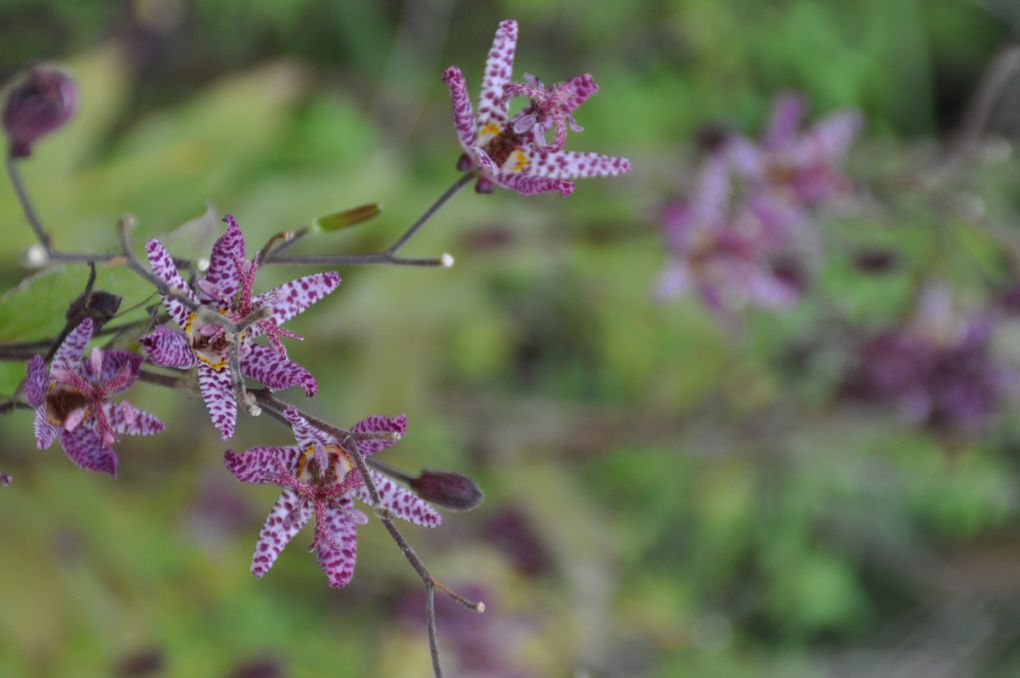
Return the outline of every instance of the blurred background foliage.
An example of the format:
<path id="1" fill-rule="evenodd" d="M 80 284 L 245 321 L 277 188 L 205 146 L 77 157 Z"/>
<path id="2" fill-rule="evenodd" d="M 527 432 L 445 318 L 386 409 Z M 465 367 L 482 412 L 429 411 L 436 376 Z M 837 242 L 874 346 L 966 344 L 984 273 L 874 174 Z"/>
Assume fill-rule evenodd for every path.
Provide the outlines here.
<path id="1" fill-rule="evenodd" d="M 341 2 L 325 0 L 141 0 L 111 2 L 0 0 L 0 76 L 7 80 L 33 59 L 61 62 L 78 80 L 81 111 L 22 166 L 43 220 L 63 250 L 114 247 L 116 218 L 128 211 L 138 216 L 137 243 L 211 211 L 236 214 L 252 244 L 327 213 L 378 200 L 386 211 L 371 224 L 310 240 L 299 251 L 366 252 L 383 248 L 454 180 L 458 149 L 439 75 L 452 62 L 463 68 L 474 93 L 497 20 L 512 16 L 521 22 L 516 69 L 552 82 L 590 71 L 603 88 L 577 114 L 587 131 L 569 141 L 573 148 L 629 156 L 636 170 L 621 179 L 581 182 L 572 198 L 459 194 L 409 247 L 409 255 L 455 254 L 453 269 L 350 268 L 339 291 L 292 324 L 305 338 L 290 354 L 317 374 L 321 389 L 307 409 L 343 425 L 375 412 L 409 414 L 410 435 L 386 456 L 397 467 L 453 469 L 473 475 L 488 493 L 482 509 L 447 516 L 443 529 L 408 533 L 438 577 L 487 601 L 484 617 L 443 604 L 438 625 L 451 676 L 1009 676 L 1020 672 L 1020 418 L 1005 415 L 980 436 L 952 440 L 904 422 L 893 409 L 852 406 L 836 398 L 854 339 L 910 314 L 918 279 L 938 274 L 971 306 L 1011 281 L 1000 245 L 974 224 L 990 215 L 1007 234 L 1017 227 L 1017 162 L 1001 143 L 949 197 L 979 201 L 981 218 L 949 218 L 929 194 L 901 189 L 896 179 L 954 132 L 982 73 L 1020 22 L 1015 2 L 944 0 L 645 0 L 641 2 Z M 421 676 L 428 670 L 421 595 L 414 576 L 377 523 L 364 528 L 357 575 L 349 589 L 331 592 L 300 535 L 263 582 L 248 575 L 251 548 L 275 490 L 237 485 L 222 466 L 222 444 L 198 401 L 139 384 L 135 401 L 169 422 L 158 438 L 124 440 L 117 481 L 80 472 L 56 449 L 34 452 L 29 417 L 21 411 L 0 417 L 0 466 L 16 478 L 0 495 L 0 675 Z M 737 332 L 720 326 L 695 300 L 662 306 L 649 293 L 665 257 L 657 223 L 660 206 L 690 189 L 699 130 L 717 123 L 757 134 L 777 92 L 806 92 L 815 114 L 850 105 L 864 112 L 867 130 L 850 157 L 850 174 L 880 207 L 832 215 L 818 225 L 831 246 L 807 298 L 789 314 L 751 313 Z M 57 271 L 0 299 L 0 341 L 27 341 L 54 335 L 88 273 L 83 267 Z M 0 283 L 9 290 L 28 276 L 19 257 L 32 242 L 9 186 L 0 192 Z M 279 426 L 242 415 L 233 449 L 290 440 Z M 125 294 L 125 307 L 153 301 L 122 268 L 100 266 L 98 286 Z M 901 264 L 878 276 L 853 265 L 855 252 L 877 246 L 894 249 Z M 197 256 L 201 223 L 175 241 L 174 254 Z M 8 363 L 0 371 L 3 393 L 10 393 L 25 371 Z M 265 288 L 295 274 L 267 268 Z"/>

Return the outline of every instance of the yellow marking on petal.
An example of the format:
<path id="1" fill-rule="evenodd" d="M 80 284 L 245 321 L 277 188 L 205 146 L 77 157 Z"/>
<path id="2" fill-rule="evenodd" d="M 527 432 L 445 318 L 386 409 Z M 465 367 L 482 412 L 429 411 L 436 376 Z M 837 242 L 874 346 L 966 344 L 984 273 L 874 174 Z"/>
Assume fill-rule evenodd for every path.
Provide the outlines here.
<path id="1" fill-rule="evenodd" d="M 479 145 L 483 145 L 492 138 L 499 135 L 501 133 L 501 129 L 499 125 L 490 122 L 483 126 L 479 132 L 477 143 Z"/>
<path id="2" fill-rule="evenodd" d="M 196 312 L 190 312 L 187 317 L 186 324 L 184 329 L 185 333 L 190 336 L 192 328 L 193 323 L 196 317 Z"/>
<path id="3" fill-rule="evenodd" d="M 214 362 L 197 351 L 193 351 L 195 357 L 213 369 L 218 371 L 227 366 L 228 362 L 226 359 Z"/>
<path id="4" fill-rule="evenodd" d="M 523 171 L 527 168 L 529 161 L 525 153 L 519 149 L 513 151 L 507 160 L 504 164 L 503 171 L 507 172 L 518 173 Z"/>

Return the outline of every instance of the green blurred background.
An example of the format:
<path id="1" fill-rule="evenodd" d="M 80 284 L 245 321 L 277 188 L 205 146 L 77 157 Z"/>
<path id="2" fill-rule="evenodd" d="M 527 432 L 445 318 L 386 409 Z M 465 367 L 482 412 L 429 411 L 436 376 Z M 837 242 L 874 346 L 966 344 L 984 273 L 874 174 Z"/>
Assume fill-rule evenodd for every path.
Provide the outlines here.
<path id="1" fill-rule="evenodd" d="M 414 256 L 455 255 L 454 269 L 348 268 L 341 289 L 291 324 L 305 338 L 290 354 L 317 374 L 321 389 L 307 410 L 343 425 L 373 413 L 409 415 L 409 435 L 384 458 L 402 469 L 443 468 L 471 474 L 488 493 L 484 506 L 469 514 L 446 513 L 442 529 L 405 531 L 438 577 L 487 601 L 484 616 L 443 604 L 438 622 L 445 665 L 450 676 L 1008 676 L 1020 673 L 1020 419 L 1005 417 L 987 436 L 951 444 L 884 411 L 849 407 L 833 399 L 846 358 L 830 314 L 869 329 L 909 312 L 913 280 L 936 269 L 967 295 L 980 296 L 998 255 L 962 224 L 964 249 L 933 245 L 938 208 L 898 194 L 882 173 L 951 135 L 988 61 L 1007 43 L 1020 14 L 1014 0 L 647 0 L 640 2 L 333 2 L 326 0 L 143 0 L 110 2 L 1 0 L 0 77 L 36 59 L 61 62 L 78 80 L 81 111 L 67 127 L 41 143 L 22 169 L 43 220 L 63 250 L 114 247 L 114 223 L 124 211 L 139 216 L 136 241 L 166 233 L 209 209 L 236 215 L 253 244 L 326 213 L 377 200 L 385 213 L 369 225 L 308 241 L 297 251 L 351 253 L 382 249 L 456 178 L 457 144 L 440 75 L 449 64 L 461 65 L 475 94 L 497 20 L 512 17 L 521 22 L 516 69 L 553 82 L 591 71 L 602 90 L 580 110 L 571 148 L 629 156 L 636 168 L 625 178 L 580 182 L 573 197 L 459 194 L 405 251 Z M 378 523 L 363 527 L 356 579 L 345 591 L 329 590 L 302 533 L 262 582 L 248 574 L 252 545 L 277 489 L 239 485 L 223 468 L 223 445 L 199 402 L 139 384 L 132 399 L 168 422 L 166 434 L 122 441 L 117 481 L 75 470 L 58 448 L 35 452 L 29 414 L 0 417 L 0 467 L 16 478 L 0 495 L 0 676 L 423 676 L 429 673 L 420 585 Z M 660 206 L 690 188 L 698 130 L 715 122 L 758 133 L 775 94 L 793 87 L 809 95 L 815 115 L 852 105 L 866 114 L 866 134 L 850 156 L 851 175 L 894 207 L 871 220 L 842 215 L 820 225 L 837 238 L 813 294 L 789 314 L 751 314 L 740 333 L 723 330 L 694 299 L 663 307 L 650 293 L 665 256 L 657 222 Z M 52 337 L 88 273 L 81 267 L 51 273 L 46 304 L 9 296 L 0 303 L 0 342 Z M 18 259 L 33 240 L 6 181 L 0 193 L 0 282 L 6 291 L 28 276 Z M 1010 155 L 976 173 L 967 187 L 1013 228 L 1017 219 L 1017 163 Z M 849 250 L 857 243 L 893 244 L 910 264 L 876 280 L 848 265 Z M 232 449 L 290 442 L 284 428 L 242 414 Z M 121 268 L 100 267 L 98 286 L 125 294 L 125 307 L 152 300 Z M 267 288 L 308 269 L 267 270 L 259 283 Z M 0 365 L 4 395 L 23 377 L 23 367 Z M 195 257 L 200 250 L 180 236 L 173 253 Z M 828 347 L 798 361 L 805 341 Z"/>

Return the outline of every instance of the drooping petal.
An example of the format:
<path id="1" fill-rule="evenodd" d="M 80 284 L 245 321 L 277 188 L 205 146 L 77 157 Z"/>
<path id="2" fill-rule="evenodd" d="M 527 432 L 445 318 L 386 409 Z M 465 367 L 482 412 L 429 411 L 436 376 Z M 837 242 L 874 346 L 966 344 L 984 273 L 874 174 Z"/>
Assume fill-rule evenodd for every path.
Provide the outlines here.
<path id="1" fill-rule="evenodd" d="M 266 386 L 275 391 L 297 386 L 303 386 L 307 397 L 313 396 L 317 388 L 317 383 L 314 377 L 307 369 L 283 356 L 271 348 L 252 343 L 250 347 L 250 352 L 241 362 L 242 372 L 247 376 L 261 382 Z"/>
<path id="2" fill-rule="evenodd" d="M 232 437 L 235 426 L 237 410 L 236 398 L 233 388 L 230 371 L 226 368 L 218 370 L 204 364 L 199 365 L 199 384 L 201 393 L 215 427 L 221 432 L 222 438 L 226 440 Z"/>
<path id="3" fill-rule="evenodd" d="M 160 366 L 186 369 L 194 366 L 197 361 L 191 348 L 187 336 L 183 333 L 165 326 L 159 326 L 151 334 L 141 338 L 140 343 L 153 363 Z"/>
<path id="4" fill-rule="evenodd" d="M 301 449 L 294 447 L 253 447 L 243 453 L 239 453 L 229 450 L 224 455 L 225 465 L 238 480 L 245 483 L 273 483 L 280 474 L 293 474 L 298 460 L 301 454 Z"/>
<path id="5" fill-rule="evenodd" d="M 767 149 L 774 150 L 780 148 L 792 142 L 796 139 L 798 128 L 806 111 L 806 105 L 803 98 L 793 93 L 787 93 L 778 98 L 773 106 L 764 137 L 764 143 Z"/>
<path id="6" fill-rule="evenodd" d="M 82 360 L 85 349 L 93 333 L 93 322 L 90 318 L 86 318 L 75 328 L 69 333 L 54 355 L 51 365 L 51 371 L 61 371 L 73 373 L 80 373 L 82 368 Z"/>
<path id="7" fill-rule="evenodd" d="M 154 275 L 170 288 L 195 301 L 194 295 L 178 271 L 171 257 L 160 241 L 154 239 L 147 241 L 146 248 L 148 260 Z M 170 315 L 181 328 L 185 327 L 189 312 L 188 308 L 178 300 L 163 295 L 163 302 Z"/>
<path id="8" fill-rule="evenodd" d="M 323 523 L 317 526 L 316 548 L 318 561 L 328 578 L 330 588 L 344 588 L 352 579 L 356 562 L 357 546 L 356 526 L 344 508 L 330 506 L 322 509 L 316 518 Z"/>
<path id="9" fill-rule="evenodd" d="M 154 435 L 164 430 L 166 425 L 153 415 L 136 407 L 127 401 L 118 402 L 103 402 L 103 410 L 109 424 L 116 433 L 140 436 Z"/>
<path id="10" fill-rule="evenodd" d="M 369 471 L 382 501 L 383 506 L 391 510 L 395 516 L 419 526 L 428 527 L 438 527 L 441 522 L 441 515 L 425 501 L 411 491 L 385 476 L 374 471 Z M 359 500 L 368 504 L 372 504 L 371 496 L 366 487 L 362 486 L 355 490 L 355 495 Z"/>
<path id="11" fill-rule="evenodd" d="M 615 176 L 631 170 L 631 162 L 625 158 L 609 156 L 594 153 L 570 151 L 546 151 L 532 148 L 522 150 L 526 163 L 521 171 L 529 175 L 554 179 L 582 178 L 604 176 Z"/>
<path id="12" fill-rule="evenodd" d="M 71 461 L 82 468 L 115 476 L 118 462 L 116 454 L 112 448 L 102 442 L 96 432 L 89 426 L 82 425 L 76 427 L 73 431 L 59 430 L 57 435 L 66 454 Z"/>
<path id="13" fill-rule="evenodd" d="M 524 195 L 532 195 L 553 192 L 557 192 L 565 197 L 570 195 L 575 187 L 574 182 L 564 179 L 556 179 L 537 176 L 529 174 L 519 173 L 515 174 L 502 174 L 496 175 L 492 178 L 494 182 L 504 187 Z"/>
<path id="14" fill-rule="evenodd" d="M 200 288 L 200 298 L 203 303 L 215 302 L 229 303 L 237 292 L 241 284 L 241 275 L 237 267 L 237 261 L 245 261 L 246 253 L 244 237 L 233 215 L 226 215 L 223 219 L 227 224 L 227 230 L 214 244 L 210 257 L 209 267 L 204 279 L 203 287 L 218 290 L 218 294 L 214 295 Z"/>
<path id="15" fill-rule="evenodd" d="M 487 58 L 478 108 L 478 141 L 483 143 L 500 132 L 507 120 L 506 103 L 500 106 L 504 87 L 511 78 L 517 38 L 517 22 L 512 20 L 504 20 L 499 25 Z"/>
<path id="16" fill-rule="evenodd" d="M 290 423 L 296 440 L 300 448 L 304 450 L 319 444 L 326 445 L 336 444 L 336 441 L 330 436 L 324 432 L 310 425 L 299 413 L 296 408 L 288 407 L 284 413 L 285 416 Z"/>
<path id="17" fill-rule="evenodd" d="M 25 382 L 25 391 L 26 399 L 30 405 L 37 408 L 42 405 L 44 400 L 49 381 L 49 371 L 42 356 L 36 355 L 28 363 L 27 374 Z"/>
<path id="18" fill-rule="evenodd" d="M 34 421 L 34 430 L 36 437 L 37 449 L 47 449 L 52 443 L 57 433 L 57 429 L 53 424 L 49 422 L 45 413 L 45 408 L 40 408 L 35 410 Z"/>
<path id="19" fill-rule="evenodd" d="M 299 314 L 321 299 L 329 294 L 337 288 L 341 280 L 339 274 L 331 271 L 307 276 L 291 281 L 257 297 L 254 301 L 254 306 L 259 307 L 267 303 L 273 311 L 271 318 L 279 325 Z"/>
<path id="20" fill-rule="evenodd" d="M 578 107 L 585 101 L 593 95 L 598 92 L 599 88 L 590 74 L 585 73 L 572 79 L 569 83 L 572 89 L 572 93 L 565 106 L 565 112 L 570 113 Z"/>
<path id="21" fill-rule="evenodd" d="M 473 108 L 468 93 L 464 77 L 459 68 L 452 66 L 445 71 L 442 82 L 448 86 L 451 105 L 453 110 L 454 124 L 461 144 L 465 151 L 469 152 L 474 143 L 476 134 Z"/>
<path id="22" fill-rule="evenodd" d="M 312 508 L 299 499 L 295 492 L 289 489 L 284 491 L 271 509 L 259 535 L 252 560 L 251 571 L 255 577 L 262 578 L 272 566 L 285 546 L 309 520 L 312 514 Z"/>
<path id="23" fill-rule="evenodd" d="M 403 414 L 393 418 L 376 415 L 365 418 L 352 427 L 352 433 L 367 433 L 398 434 L 392 437 L 368 438 L 359 438 L 358 447 L 364 457 L 369 457 L 393 445 L 406 434 L 407 426 L 407 418 Z"/>

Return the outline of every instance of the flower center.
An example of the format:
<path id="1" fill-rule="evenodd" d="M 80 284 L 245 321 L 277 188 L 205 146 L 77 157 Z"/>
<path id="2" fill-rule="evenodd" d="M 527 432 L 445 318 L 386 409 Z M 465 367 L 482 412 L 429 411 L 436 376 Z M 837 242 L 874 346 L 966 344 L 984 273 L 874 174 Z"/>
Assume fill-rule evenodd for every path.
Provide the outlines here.
<path id="1" fill-rule="evenodd" d="M 89 397 L 76 389 L 60 384 L 54 383 L 48 388 L 45 401 L 47 419 L 52 423 L 63 428 L 69 417 L 72 413 L 88 407 L 92 401 Z M 87 411 L 84 416 L 89 416 Z"/>
<path id="2" fill-rule="evenodd" d="M 211 323 L 201 324 L 196 323 L 196 313 L 190 313 L 185 328 L 185 333 L 188 337 L 190 346 L 196 358 L 215 370 L 220 370 L 227 366 L 229 345 L 224 327 Z"/>
<path id="3" fill-rule="evenodd" d="M 298 460 L 296 472 L 297 479 L 307 483 L 327 487 L 339 485 L 346 479 L 353 469 L 353 463 L 349 455 L 338 445 L 315 445 L 304 451 Z"/>

